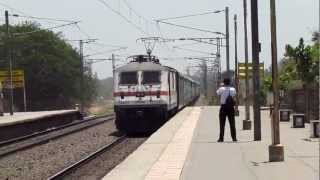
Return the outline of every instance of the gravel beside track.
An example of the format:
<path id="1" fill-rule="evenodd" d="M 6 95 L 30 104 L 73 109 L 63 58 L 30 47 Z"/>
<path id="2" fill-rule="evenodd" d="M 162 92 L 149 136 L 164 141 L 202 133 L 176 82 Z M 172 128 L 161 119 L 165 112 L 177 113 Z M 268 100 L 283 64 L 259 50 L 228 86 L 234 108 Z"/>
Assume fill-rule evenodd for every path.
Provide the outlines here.
<path id="1" fill-rule="evenodd" d="M 65 136 L 41 145 L 3 157 L 0 160 L 0 179 L 7 179 L 11 180 L 20 179 L 26 180 L 37 179 L 45 179 L 71 164 L 72 164 L 112 141 L 117 137 L 112 136 L 112 133 L 116 132 L 113 121 L 109 121 L 107 122 L 76 133 Z"/>
<path id="2" fill-rule="evenodd" d="M 74 173 L 67 176 L 63 179 L 70 180 L 99 180 L 103 177 L 111 170 L 117 165 L 121 162 L 130 154 L 140 146 L 147 138 L 145 137 L 142 137 L 138 138 L 128 138 L 119 144 L 114 147 L 109 151 L 105 152 L 95 159 L 86 164 L 75 171 Z"/>
<path id="3" fill-rule="evenodd" d="M 52 129 L 48 131 L 43 131 L 39 133 L 34 134 L 16 139 L 14 139 L 4 143 L 0 143 L 0 158 L 14 152 L 18 151 L 38 145 L 42 143 L 45 143 L 51 140 L 74 133 L 78 131 L 81 131 L 87 128 L 98 125 L 102 123 L 106 122 L 107 119 L 109 120 L 113 120 L 111 116 L 110 118 L 99 118 L 95 119 L 82 121 L 79 123 L 68 125 L 65 127 L 60 127 L 56 129 Z"/>

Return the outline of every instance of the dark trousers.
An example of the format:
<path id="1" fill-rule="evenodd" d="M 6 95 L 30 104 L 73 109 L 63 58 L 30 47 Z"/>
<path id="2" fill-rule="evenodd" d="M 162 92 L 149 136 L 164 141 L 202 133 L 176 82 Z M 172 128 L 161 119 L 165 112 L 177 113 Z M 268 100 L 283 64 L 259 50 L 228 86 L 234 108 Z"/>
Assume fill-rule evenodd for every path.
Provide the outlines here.
<path id="1" fill-rule="evenodd" d="M 233 140 L 234 140 L 238 139 L 236 137 L 235 118 L 235 112 L 234 108 L 227 108 L 226 106 L 222 105 L 221 106 L 219 114 L 220 128 L 220 133 L 219 140 L 222 140 L 223 142 L 224 136 L 224 131 L 225 127 L 226 117 L 228 117 L 229 122 L 230 126 L 231 136 Z"/>

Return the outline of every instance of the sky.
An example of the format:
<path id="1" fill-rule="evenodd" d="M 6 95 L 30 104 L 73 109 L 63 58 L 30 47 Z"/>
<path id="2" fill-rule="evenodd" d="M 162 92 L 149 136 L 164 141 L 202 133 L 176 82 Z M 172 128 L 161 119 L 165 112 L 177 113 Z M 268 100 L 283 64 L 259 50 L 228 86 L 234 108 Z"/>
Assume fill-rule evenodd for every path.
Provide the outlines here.
<path id="1" fill-rule="evenodd" d="M 211 12 L 217 10 L 224 10 L 227 5 L 229 7 L 230 35 L 230 66 L 233 70 L 235 57 L 234 25 L 233 17 L 236 13 L 238 17 L 238 58 L 240 62 L 244 62 L 244 36 L 243 13 L 243 0 L 237 0 L 145 0 L 54 0 L 0 0 L 0 13 L 3 17 L 0 16 L 0 24 L 4 22 L 4 10 L 9 10 L 9 14 L 19 14 L 19 15 L 80 21 L 77 26 L 73 25 L 55 29 L 54 32 L 62 32 L 64 38 L 69 40 L 88 39 L 98 39 L 93 43 L 84 44 L 84 54 L 89 59 L 109 59 L 114 52 L 117 66 L 124 64 L 126 57 L 137 54 L 146 54 L 145 45 L 136 39 L 153 36 L 173 39 L 182 38 L 208 38 L 217 37 L 216 34 L 181 28 L 156 22 L 157 19 Z M 282 59 L 286 44 L 297 45 L 300 37 L 304 38 L 307 43 L 311 43 L 312 32 L 319 29 L 319 0 L 280 0 L 276 2 L 277 14 L 278 60 Z M 190 41 L 174 41 L 163 43 L 156 43 L 153 54 L 159 57 L 162 64 L 170 66 L 184 73 L 187 66 L 194 66 L 195 62 L 188 61 L 183 57 L 203 57 L 216 52 L 216 46 Z M 259 1 L 259 37 L 261 44 L 260 62 L 264 62 L 267 69 L 271 64 L 270 33 L 270 1 Z M 212 31 L 225 33 L 225 13 L 220 13 L 170 20 L 166 22 Z M 112 76 L 112 65 L 110 61 L 102 61 L 91 66 L 100 79 Z M 251 31 L 250 0 L 247 0 L 248 6 L 248 23 L 249 63 L 251 60 Z M 63 22 L 43 20 L 36 20 L 44 28 L 56 26 Z M 36 19 L 10 17 L 10 24 L 16 24 L 28 20 Z M 225 51 L 223 47 L 221 59 L 222 69 L 226 69 L 226 56 Z M 69 41 L 76 49 L 80 45 L 75 41 Z M 202 53 L 190 51 L 190 49 L 203 52 Z"/>

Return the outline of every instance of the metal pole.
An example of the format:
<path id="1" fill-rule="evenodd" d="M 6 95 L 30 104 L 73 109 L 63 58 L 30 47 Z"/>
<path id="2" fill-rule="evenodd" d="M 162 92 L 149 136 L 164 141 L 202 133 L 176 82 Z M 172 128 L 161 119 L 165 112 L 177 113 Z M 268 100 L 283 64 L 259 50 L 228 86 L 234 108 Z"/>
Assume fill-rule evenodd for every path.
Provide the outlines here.
<path id="1" fill-rule="evenodd" d="M 217 38 L 217 54 L 218 64 L 219 62 L 218 66 L 217 83 L 217 87 L 218 89 L 221 81 L 221 56 L 220 52 L 221 40 L 220 38 Z"/>
<path id="2" fill-rule="evenodd" d="M 319 24 L 317 25 L 319 25 L 318 29 L 319 27 L 318 32 L 318 41 L 317 39 L 318 43 L 318 53 L 319 51 L 318 56 L 318 61 L 320 61 L 320 10 L 319 13 L 319 17 L 318 15 L 319 19 Z M 320 8 L 320 0 L 319 0 L 318 4 L 319 6 L 319 10 Z M 320 96 L 318 99 L 319 101 L 317 102 L 320 102 Z M 320 103 L 318 105 L 320 110 Z M 320 147 L 320 142 L 319 144 L 319 149 Z M 320 174 L 319 175 L 320 177 Z"/>
<path id="3" fill-rule="evenodd" d="M 116 55 L 112 54 L 112 59 L 111 57 L 112 62 L 112 66 L 113 76 L 113 84 L 115 84 L 115 67 L 116 69 L 115 60 L 115 56 Z M 115 88 L 115 87 L 114 86 L 114 88 Z"/>
<path id="4" fill-rule="evenodd" d="M 217 80 L 216 84 L 217 83 L 216 85 L 218 90 L 219 87 L 220 79 L 220 58 L 219 60 L 220 52 L 219 53 L 220 49 L 219 51 L 220 45 L 220 40 L 221 39 L 217 38 L 217 55 L 218 67 L 217 78 L 216 76 Z"/>
<path id="5" fill-rule="evenodd" d="M 220 40 L 219 43 L 219 86 L 222 80 L 222 75 L 221 60 L 221 47 L 223 43 L 221 38 L 218 40 Z"/>
<path id="6" fill-rule="evenodd" d="M 217 51 L 216 49 L 217 53 L 216 59 L 217 63 L 216 61 L 218 68 L 217 66 L 217 71 L 215 73 L 215 91 L 219 88 L 220 78 L 220 39 L 218 38 L 216 39 L 217 43 Z M 215 103 L 218 103 L 218 97 L 216 94 Z"/>
<path id="7" fill-rule="evenodd" d="M 254 101 L 253 105 L 254 115 L 254 140 L 256 141 L 260 141 L 261 139 L 261 124 L 260 103 L 260 89 L 259 64 L 259 56 L 260 48 L 259 39 L 258 18 L 258 4 L 257 0 L 251 0 L 251 16 L 252 36 L 252 52 L 253 72 L 253 85 Z"/>
<path id="8" fill-rule="evenodd" d="M 229 47 L 230 49 L 229 44 L 229 9 L 227 6 L 225 9 L 226 26 L 226 61 L 227 77 L 229 78 L 231 77 L 230 70 L 230 58 Z"/>
<path id="9" fill-rule="evenodd" d="M 204 67 L 203 72 L 204 70 L 204 92 L 206 98 L 207 96 L 207 64 L 205 60 L 203 60 Z"/>
<path id="10" fill-rule="evenodd" d="M 10 95 L 10 108 L 9 106 L 10 111 L 10 115 L 13 115 L 13 89 L 12 72 L 12 65 L 11 52 L 11 48 L 10 44 L 11 44 L 10 40 L 9 27 L 9 15 L 8 11 L 5 11 L 5 15 L 6 29 L 6 34 L 7 42 L 6 40 L 7 47 L 6 49 L 7 59 L 9 62 L 9 79 L 10 83 L 9 87 Z"/>
<path id="11" fill-rule="evenodd" d="M 277 45 L 276 26 L 275 4 L 274 0 L 270 0 L 271 9 L 271 40 L 272 60 L 272 75 L 273 95 L 273 105 L 274 107 L 272 117 L 272 144 L 280 144 L 279 125 L 279 115 L 278 117 L 279 111 L 279 89 L 278 76 L 277 57 Z"/>
<path id="12" fill-rule="evenodd" d="M 234 23 L 235 39 L 235 78 L 234 76 L 235 80 L 235 87 L 237 92 L 236 97 L 236 104 L 235 108 L 236 112 L 236 115 L 239 115 L 238 104 L 239 106 L 239 89 L 238 72 L 238 56 L 237 39 L 237 15 L 234 15 Z"/>
<path id="13" fill-rule="evenodd" d="M 249 97 L 249 80 L 248 61 L 248 44 L 247 25 L 247 0 L 243 0 L 244 14 L 244 35 L 245 39 L 244 40 L 245 44 L 244 48 L 245 46 L 245 119 L 243 122 L 243 130 L 251 130 L 250 112 Z"/>
<path id="14" fill-rule="evenodd" d="M 319 22 L 318 27 L 319 25 L 318 30 L 318 39 L 317 37 L 318 45 L 318 52 L 320 52 L 320 10 L 319 12 L 319 17 L 318 15 L 319 19 Z M 320 62 L 320 53 L 318 53 L 318 59 Z M 318 6 L 319 4 L 319 10 L 320 8 L 320 0 L 319 1 Z"/>
<path id="15" fill-rule="evenodd" d="M 80 65 L 81 63 L 80 72 L 81 74 L 80 87 L 83 91 L 84 89 L 84 67 L 83 52 L 83 40 L 81 40 L 79 41 L 80 45 L 79 43 L 80 47 Z M 83 113 L 84 113 L 84 95 L 85 94 L 81 93 L 81 99 L 80 112 Z"/>
<path id="16" fill-rule="evenodd" d="M 115 68 L 115 56 L 116 55 L 112 54 L 112 64 L 113 76 L 114 78 Z"/>
<path id="17" fill-rule="evenodd" d="M 275 0 L 270 0 L 271 24 L 271 40 L 272 62 L 272 74 L 273 96 L 273 103 L 274 107 L 272 115 L 271 127 L 272 135 L 272 145 L 269 146 L 269 161 L 284 161 L 284 149 L 282 145 L 280 143 L 280 139 L 279 118 L 279 87 L 277 60 L 277 44 L 276 17 Z"/>

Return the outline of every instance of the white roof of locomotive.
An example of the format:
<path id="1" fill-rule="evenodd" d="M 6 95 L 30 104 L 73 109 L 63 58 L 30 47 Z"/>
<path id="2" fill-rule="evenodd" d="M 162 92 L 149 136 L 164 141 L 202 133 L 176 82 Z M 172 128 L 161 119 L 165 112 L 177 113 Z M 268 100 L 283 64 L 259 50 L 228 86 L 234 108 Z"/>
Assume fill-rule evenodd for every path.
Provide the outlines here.
<path id="1" fill-rule="evenodd" d="M 173 71 L 178 72 L 176 69 L 166 66 L 164 66 L 158 63 L 152 62 L 131 62 L 127 64 L 120 67 L 114 70 L 119 73 L 124 72 L 141 71 L 156 71 L 169 70 Z M 195 81 L 190 77 L 183 75 L 180 73 L 179 73 L 182 77 L 191 81 L 197 84 L 199 84 L 199 83 Z"/>
<path id="2" fill-rule="evenodd" d="M 115 70 L 117 72 L 123 72 L 140 71 L 153 71 L 170 70 L 168 69 L 174 70 L 174 69 L 164 66 L 163 66 L 160 64 L 152 62 L 131 62 L 127 64 L 120 67 Z"/>

